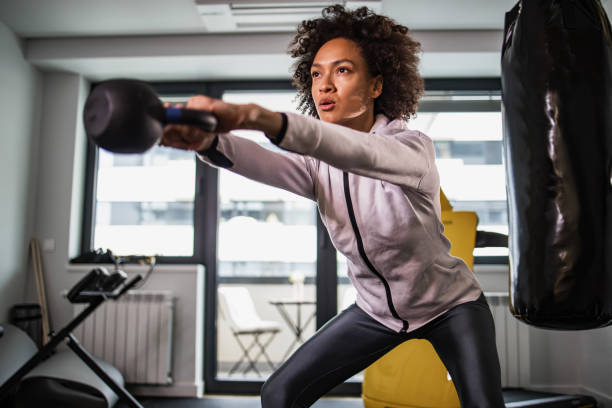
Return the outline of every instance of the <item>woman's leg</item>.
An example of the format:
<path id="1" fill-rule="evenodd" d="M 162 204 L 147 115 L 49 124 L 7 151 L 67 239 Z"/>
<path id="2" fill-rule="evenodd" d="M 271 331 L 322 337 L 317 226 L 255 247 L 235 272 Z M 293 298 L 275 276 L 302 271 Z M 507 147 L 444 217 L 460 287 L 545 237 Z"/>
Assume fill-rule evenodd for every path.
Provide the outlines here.
<path id="1" fill-rule="evenodd" d="M 424 327 L 425 331 L 424 337 L 431 342 L 451 376 L 459 397 L 462 408 L 504 408 L 504 404 L 501 386 L 501 375 L 495 339 L 495 331 L 493 318 L 485 298 L 483 294 L 478 300 L 456 306 Z"/>
<path id="2" fill-rule="evenodd" d="M 402 341 L 402 337 L 390 329 L 377 322 L 354 304 L 327 323 L 300 347 L 265 383 L 261 391 L 262 408 L 304 408 L 309 406 L 334 387 L 364 369 Z"/>

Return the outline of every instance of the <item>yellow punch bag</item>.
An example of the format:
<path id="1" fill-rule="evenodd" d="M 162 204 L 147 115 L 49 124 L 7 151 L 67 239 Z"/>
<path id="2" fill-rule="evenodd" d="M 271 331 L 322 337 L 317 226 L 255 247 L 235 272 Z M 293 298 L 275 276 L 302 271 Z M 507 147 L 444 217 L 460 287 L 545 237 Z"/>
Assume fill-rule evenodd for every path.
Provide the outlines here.
<path id="1" fill-rule="evenodd" d="M 430 342 L 426 340 L 416 339 L 404 342 L 375 362 L 365 370 L 362 388 L 362 397 L 366 408 L 461 408 L 457 393 L 444 365 L 438 356 Z M 441 216 L 444 227 L 444 234 L 451 243 L 451 254 L 463 259 L 469 267 L 473 269 L 473 253 L 475 245 L 478 220 L 476 213 L 469 211 L 454 211 L 445 195 L 440 190 Z"/>

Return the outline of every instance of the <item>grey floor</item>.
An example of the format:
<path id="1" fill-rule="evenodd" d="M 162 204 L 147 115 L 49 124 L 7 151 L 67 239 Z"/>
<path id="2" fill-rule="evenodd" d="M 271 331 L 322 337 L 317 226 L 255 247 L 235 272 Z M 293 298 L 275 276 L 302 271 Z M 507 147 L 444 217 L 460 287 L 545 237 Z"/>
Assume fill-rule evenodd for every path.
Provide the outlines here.
<path id="1" fill-rule="evenodd" d="M 220 397 L 207 397 L 200 399 L 171 398 L 161 399 L 160 398 L 152 399 L 143 398 L 138 401 L 146 408 L 223 408 L 262 408 L 258 397 Z M 324 398 L 313 405 L 313 408 L 363 408 L 363 404 L 360 398 Z M 127 408 L 127 404 L 119 403 L 114 408 Z"/>

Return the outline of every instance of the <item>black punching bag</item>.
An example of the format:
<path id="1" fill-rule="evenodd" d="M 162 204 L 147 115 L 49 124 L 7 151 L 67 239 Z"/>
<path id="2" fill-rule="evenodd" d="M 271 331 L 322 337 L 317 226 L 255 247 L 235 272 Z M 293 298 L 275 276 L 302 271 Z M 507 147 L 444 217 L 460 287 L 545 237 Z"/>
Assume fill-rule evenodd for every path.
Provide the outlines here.
<path id="1" fill-rule="evenodd" d="M 502 54 L 502 81 L 505 161 L 507 176 L 510 233 L 510 308 L 515 317 L 535 326 L 554 329 L 573 330 L 602 327 L 612 323 L 612 51 L 610 23 L 599 0 L 525 0 L 519 2 L 506 16 Z"/>

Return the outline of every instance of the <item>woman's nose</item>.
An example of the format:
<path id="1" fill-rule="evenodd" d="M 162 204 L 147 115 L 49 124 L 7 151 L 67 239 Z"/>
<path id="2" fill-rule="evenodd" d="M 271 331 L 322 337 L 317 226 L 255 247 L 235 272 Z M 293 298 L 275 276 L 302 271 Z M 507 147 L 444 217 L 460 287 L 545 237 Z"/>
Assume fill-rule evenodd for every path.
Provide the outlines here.
<path id="1" fill-rule="evenodd" d="M 322 92 L 329 92 L 333 90 L 334 88 L 332 80 L 330 75 L 323 75 L 320 80 L 319 83 L 319 91 Z"/>

